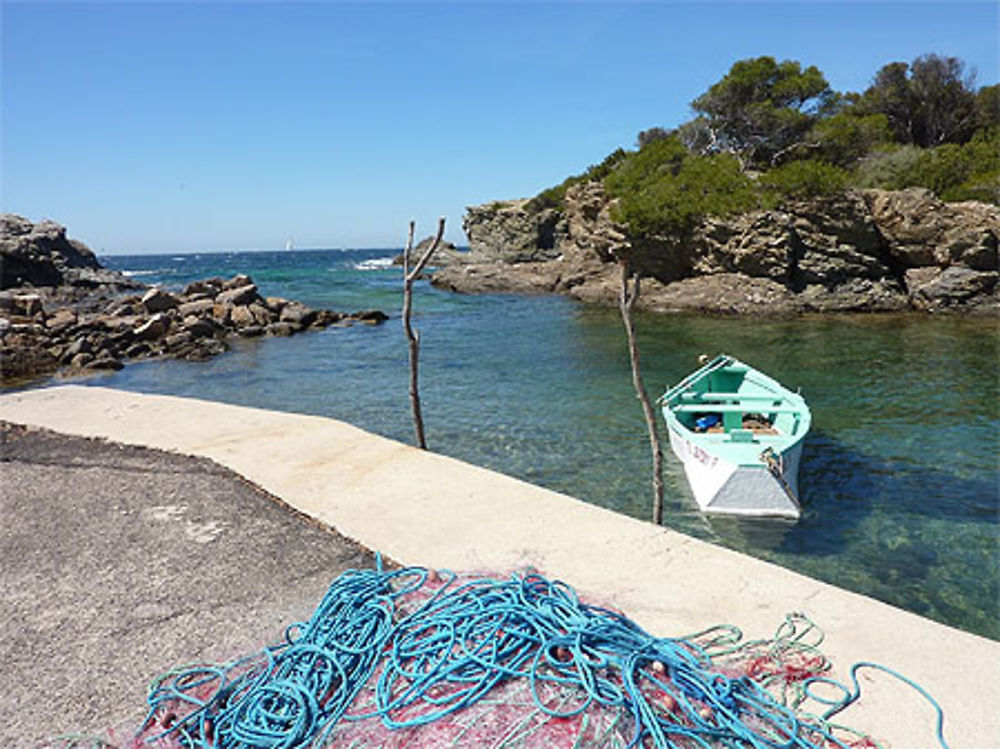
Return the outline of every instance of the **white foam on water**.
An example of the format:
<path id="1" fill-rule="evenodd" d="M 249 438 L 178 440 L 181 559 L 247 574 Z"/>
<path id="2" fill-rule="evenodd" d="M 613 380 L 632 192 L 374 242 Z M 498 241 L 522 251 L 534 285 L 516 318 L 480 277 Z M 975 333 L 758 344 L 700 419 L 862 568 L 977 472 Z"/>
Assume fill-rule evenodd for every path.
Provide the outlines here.
<path id="1" fill-rule="evenodd" d="M 380 258 L 373 258 L 359 262 L 353 265 L 353 268 L 357 270 L 383 270 L 392 267 L 393 263 L 393 258 L 389 257 L 382 257 Z"/>

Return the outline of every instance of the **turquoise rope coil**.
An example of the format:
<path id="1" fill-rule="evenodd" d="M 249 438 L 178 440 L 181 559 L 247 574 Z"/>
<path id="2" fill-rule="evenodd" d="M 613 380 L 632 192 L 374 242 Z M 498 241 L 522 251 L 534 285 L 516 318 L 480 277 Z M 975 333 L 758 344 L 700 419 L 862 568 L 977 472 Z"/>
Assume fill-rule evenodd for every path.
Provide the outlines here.
<path id="1" fill-rule="evenodd" d="M 512 680 L 526 680 L 537 711 L 551 719 L 585 718 L 591 707 L 618 712 L 631 730 L 626 746 L 779 749 L 851 749 L 828 719 L 861 696 L 856 671 L 865 667 L 881 668 L 918 690 L 938 711 L 938 743 L 945 749 L 942 710 L 924 689 L 888 669 L 867 663 L 855 665 L 851 689 L 819 675 L 807 680 L 795 700 L 775 695 L 754 679 L 723 674 L 712 659 L 741 653 L 741 636 L 735 628 L 719 627 L 685 638 L 654 638 L 621 613 L 583 603 L 570 586 L 534 573 L 460 582 L 454 573 L 414 568 L 384 571 L 379 560 L 376 570 L 346 572 L 335 580 L 308 622 L 288 626 L 284 642 L 224 667 L 197 665 L 165 674 L 151 688 L 144 736 L 149 743 L 168 737 L 186 749 L 287 749 L 326 746 L 340 727 L 356 721 L 379 720 L 387 730 L 415 729 L 454 716 Z M 813 628 L 790 616 L 765 655 L 779 659 L 785 653 L 810 652 Z M 797 710 L 813 683 L 836 683 L 845 695 L 840 701 L 819 701 L 830 709 L 820 718 Z M 371 699 L 356 705 L 361 690 L 371 689 Z"/>

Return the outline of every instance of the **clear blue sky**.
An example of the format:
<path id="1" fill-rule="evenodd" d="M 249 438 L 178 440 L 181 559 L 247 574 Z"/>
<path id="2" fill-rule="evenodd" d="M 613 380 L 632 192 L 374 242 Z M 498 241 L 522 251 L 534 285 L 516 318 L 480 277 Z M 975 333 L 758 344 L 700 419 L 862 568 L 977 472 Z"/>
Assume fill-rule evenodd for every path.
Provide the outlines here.
<path id="1" fill-rule="evenodd" d="M 998 7 L 996 2 L 835 2 L 394 3 L 124 2 L 18 3 L 2 1 L 2 149 L 0 208 L 36 219 L 51 217 L 97 251 L 109 254 L 279 248 L 292 236 L 297 247 L 401 247 L 409 218 L 417 219 L 419 235 L 431 233 L 440 214 L 448 219 L 448 239 L 463 244 L 461 221 L 465 205 L 531 195 L 598 161 L 617 147 L 632 147 L 637 131 L 653 126 L 673 127 L 691 118 L 689 103 L 725 74 L 734 61 L 764 54 L 818 66 L 836 91 L 862 91 L 880 66 L 930 52 L 958 56 L 977 71 L 980 86 L 998 81 Z"/>

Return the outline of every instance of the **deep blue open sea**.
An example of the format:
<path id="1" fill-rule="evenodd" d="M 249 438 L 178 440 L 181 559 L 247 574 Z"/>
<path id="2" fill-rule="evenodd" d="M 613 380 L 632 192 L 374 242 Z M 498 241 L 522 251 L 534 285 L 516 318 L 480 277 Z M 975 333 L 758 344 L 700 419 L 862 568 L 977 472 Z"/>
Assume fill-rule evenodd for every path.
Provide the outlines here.
<path id="1" fill-rule="evenodd" d="M 958 627 L 1000 640 L 1000 555 L 998 327 L 996 321 L 919 315 L 814 317 L 776 320 L 639 315 L 637 323 L 645 380 L 653 396 L 696 367 L 697 354 L 728 352 L 760 368 L 792 388 L 801 388 L 813 411 L 813 429 L 805 446 L 800 481 L 805 516 L 798 522 L 707 518 L 697 511 L 678 465 L 667 448 L 665 523 L 682 532 L 744 552 Z M 624 334 L 616 310 L 587 307 L 563 298 L 451 294 L 421 283 L 415 294 L 415 323 L 421 334 L 421 390 L 429 448 L 640 518 L 650 517 L 650 457 L 644 422 L 632 388 Z M 407 348 L 400 321 L 401 271 L 388 263 L 394 250 L 256 252 L 101 258 L 109 266 L 170 287 L 214 275 L 250 274 L 264 293 L 343 311 L 378 308 L 393 316 L 385 325 L 328 330 L 284 338 L 238 341 L 231 352 L 208 362 L 150 361 L 89 380 L 96 385 L 197 397 L 238 404 L 333 417 L 386 436 L 412 443 L 412 423 L 407 392 Z"/>

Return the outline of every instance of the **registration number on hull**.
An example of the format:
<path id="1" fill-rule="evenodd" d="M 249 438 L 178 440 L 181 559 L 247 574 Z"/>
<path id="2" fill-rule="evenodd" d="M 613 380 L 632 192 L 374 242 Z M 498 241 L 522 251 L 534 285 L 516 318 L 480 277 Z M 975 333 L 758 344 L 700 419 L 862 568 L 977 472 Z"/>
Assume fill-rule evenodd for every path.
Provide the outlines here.
<path id="1" fill-rule="evenodd" d="M 708 468 L 714 468 L 720 459 L 704 449 L 692 443 L 673 430 L 671 430 L 671 436 L 681 443 L 685 455 L 697 461 Z"/>

